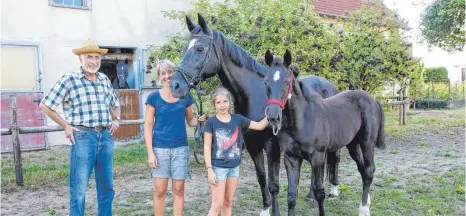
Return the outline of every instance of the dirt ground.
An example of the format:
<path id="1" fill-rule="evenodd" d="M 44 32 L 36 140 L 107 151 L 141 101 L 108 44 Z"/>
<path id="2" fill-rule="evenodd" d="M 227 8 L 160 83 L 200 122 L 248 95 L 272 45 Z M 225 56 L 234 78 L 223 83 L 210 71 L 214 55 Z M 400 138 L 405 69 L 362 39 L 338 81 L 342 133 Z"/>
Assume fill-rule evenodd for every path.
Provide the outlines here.
<path id="1" fill-rule="evenodd" d="M 415 134 L 402 138 L 387 137 L 387 149 L 383 151 L 376 150 L 375 160 L 377 165 L 376 176 L 372 187 L 376 187 L 381 181 L 379 176 L 396 176 L 399 187 L 410 184 L 413 174 L 420 176 L 426 176 L 427 181 L 432 176 L 440 176 L 455 170 L 464 170 L 465 156 L 465 142 L 464 127 L 433 132 Z M 67 215 L 69 192 L 66 186 L 37 189 L 19 190 L 1 195 L 1 215 Z M 119 176 L 114 180 L 116 195 L 114 202 L 114 209 L 115 215 L 149 215 L 152 207 L 152 195 L 153 185 L 148 173 L 136 173 L 132 175 Z M 186 215 L 204 215 L 210 204 L 210 190 L 206 181 L 206 174 L 202 168 L 191 168 L 191 178 L 186 182 L 185 197 Z M 253 197 L 260 197 L 254 166 L 246 152 L 241 169 L 241 174 L 236 199 L 243 199 L 247 190 L 252 188 L 256 193 Z M 342 153 L 342 159 L 340 165 L 340 182 L 360 190 L 360 177 L 355 164 L 348 155 L 345 149 Z M 95 215 L 97 207 L 94 179 L 92 179 L 87 193 L 86 210 L 89 215 Z M 309 165 L 305 162 L 300 181 L 301 188 L 300 197 L 306 195 L 310 181 Z M 256 199 L 249 204 L 246 198 L 240 206 L 236 206 L 234 210 L 249 205 L 243 212 L 258 215 L 261 201 Z M 457 214 L 464 215 L 464 198 L 463 202 L 451 203 L 456 206 Z M 286 182 L 286 174 L 282 161 L 280 173 L 280 183 Z M 167 197 L 167 214 L 171 216 L 171 197 L 170 192 Z M 67 155 L 68 147 L 59 147 L 53 151 Z M 280 202 L 281 214 L 286 216 L 286 203 Z M 286 201 L 286 187 L 281 187 L 281 195 Z M 359 201 L 355 199 L 351 205 L 354 210 L 358 208 Z M 317 208 L 313 204 L 311 213 Z M 327 184 L 327 194 L 329 189 Z"/>

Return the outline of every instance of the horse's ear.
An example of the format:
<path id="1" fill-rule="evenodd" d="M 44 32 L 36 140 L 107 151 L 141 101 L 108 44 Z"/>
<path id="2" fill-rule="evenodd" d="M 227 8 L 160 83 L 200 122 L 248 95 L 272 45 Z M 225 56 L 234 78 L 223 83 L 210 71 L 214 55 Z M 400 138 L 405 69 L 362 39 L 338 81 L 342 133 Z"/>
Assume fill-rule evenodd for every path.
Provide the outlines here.
<path id="1" fill-rule="evenodd" d="M 129 60 L 128 62 L 128 58 L 125 58 L 125 64 L 128 64 Z"/>
<path id="2" fill-rule="evenodd" d="M 208 29 L 207 24 L 203 16 L 199 13 L 198 14 L 198 22 L 202 30 L 206 33 L 208 33 Z"/>
<path id="3" fill-rule="evenodd" d="M 267 50 L 265 54 L 265 62 L 268 66 L 272 66 L 271 65 L 273 61 L 273 57 L 274 59 L 272 52 L 271 54 L 270 50 Z"/>
<path id="4" fill-rule="evenodd" d="M 189 17 L 190 16 L 186 16 L 186 23 L 189 31 L 191 32 L 195 27 L 195 26 L 192 21 Z"/>
<path id="5" fill-rule="evenodd" d="M 284 66 L 289 67 L 291 65 L 292 59 L 290 51 L 287 49 L 284 55 Z"/>
<path id="6" fill-rule="evenodd" d="M 298 77 L 299 75 L 299 71 L 300 73 L 298 66 L 296 65 L 292 65 L 288 68 L 293 72 L 294 77 Z"/>

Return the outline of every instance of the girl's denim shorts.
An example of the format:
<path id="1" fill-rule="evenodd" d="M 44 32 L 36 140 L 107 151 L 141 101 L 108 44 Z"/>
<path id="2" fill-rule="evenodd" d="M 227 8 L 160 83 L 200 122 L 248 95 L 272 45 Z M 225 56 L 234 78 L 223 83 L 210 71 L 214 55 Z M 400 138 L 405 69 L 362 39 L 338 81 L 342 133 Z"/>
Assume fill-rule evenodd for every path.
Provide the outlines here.
<path id="1" fill-rule="evenodd" d="M 232 168 L 225 168 L 213 166 L 212 168 L 214 173 L 215 173 L 216 179 L 217 182 L 221 182 L 226 181 L 227 178 L 238 178 L 239 176 L 239 166 Z"/>

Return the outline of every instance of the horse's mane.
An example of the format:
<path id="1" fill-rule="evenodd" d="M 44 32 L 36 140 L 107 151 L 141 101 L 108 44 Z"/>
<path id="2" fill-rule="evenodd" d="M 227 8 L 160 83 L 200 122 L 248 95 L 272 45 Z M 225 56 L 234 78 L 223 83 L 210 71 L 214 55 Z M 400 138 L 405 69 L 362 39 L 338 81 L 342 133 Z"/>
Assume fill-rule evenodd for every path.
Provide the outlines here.
<path id="1" fill-rule="evenodd" d="M 244 67 L 252 71 L 257 73 L 262 77 L 264 77 L 267 72 L 267 67 L 258 63 L 254 57 L 247 51 L 243 48 L 235 43 L 231 41 L 225 36 L 221 33 L 216 30 L 212 29 L 213 37 L 217 39 L 217 37 L 221 39 L 225 47 L 227 54 L 231 59 L 234 64 L 239 67 Z"/>

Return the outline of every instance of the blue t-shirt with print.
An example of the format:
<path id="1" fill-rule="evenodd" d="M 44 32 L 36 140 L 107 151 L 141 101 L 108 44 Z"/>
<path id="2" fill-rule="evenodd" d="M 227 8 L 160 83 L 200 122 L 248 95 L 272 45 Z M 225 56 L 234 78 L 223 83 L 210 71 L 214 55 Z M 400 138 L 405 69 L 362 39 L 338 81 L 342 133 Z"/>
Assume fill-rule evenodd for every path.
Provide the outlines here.
<path id="1" fill-rule="evenodd" d="M 204 131 L 212 134 L 212 151 L 211 156 L 212 160 L 211 162 L 213 166 L 221 167 L 226 168 L 233 168 L 238 166 L 241 162 L 243 142 L 243 136 L 242 131 L 248 129 L 250 124 L 251 120 L 241 115 L 237 114 L 231 114 L 231 120 L 226 123 L 221 121 L 215 116 L 208 119 L 205 124 Z"/>
<path id="2" fill-rule="evenodd" d="M 185 99 L 180 99 L 176 102 L 170 103 L 165 101 L 160 95 L 159 91 L 155 91 L 149 95 L 146 103 L 155 108 L 155 120 L 153 130 L 153 139 L 152 143 L 153 147 L 162 148 L 175 148 L 183 146 L 188 146 L 188 142 L 186 130 L 186 125 L 185 121 L 186 117 L 186 108 L 192 105 L 194 101 L 191 95 L 188 95 Z"/>

